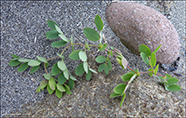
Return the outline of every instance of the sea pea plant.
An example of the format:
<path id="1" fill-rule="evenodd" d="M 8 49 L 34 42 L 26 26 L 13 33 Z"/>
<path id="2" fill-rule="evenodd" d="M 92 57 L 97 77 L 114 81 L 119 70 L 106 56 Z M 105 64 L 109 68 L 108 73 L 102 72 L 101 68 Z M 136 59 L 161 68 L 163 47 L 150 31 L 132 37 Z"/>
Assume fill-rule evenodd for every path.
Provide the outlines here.
<path id="1" fill-rule="evenodd" d="M 57 53 L 56 56 L 49 59 L 45 59 L 44 57 L 37 56 L 37 59 L 25 59 L 13 54 L 12 55 L 13 59 L 10 60 L 9 65 L 12 66 L 16 66 L 20 65 L 18 68 L 18 72 L 22 72 L 26 70 L 29 66 L 32 67 L 29 74 L 31 74 L 37 71 L 42 64 L 44 67 L 45 73 L 43 74 L 44 80 L 40 82 L 40 84 L 36 91 L 37 93 L 46 88 L 49 94 L 55 93 L 58 98 L 62 97 L 64 93 L 71 94 L 71 90 L 73 89 L 74 85 L 74 81 L 78 81 L 70 72 L 67 67 L 64 61 L 66 59 L 63 55 L 67 48 L 72 48 L 72 51 L 69 57 L 72 60 L 81 60 L 81 63 L 77 66 L 74 73 L 78 76 L 85 74 L 86 80 L 90 80 L 93 73 L 97 74 L 97 71 L 93 70 L 88 63 L 87 58 L 87 54 L 90 50 L 90 47 L 96 47 L 100 51 L 107 51 L 107 57 L 101 55 L 96 57 L 95 61 L 100 64 L 98 68 L 98 72 L 104 71 L 107 75 L 112 69 L 112 64 L 110 58 L 111 57 L 115 56 L 118 63 L 124 69 L 129 68 L 131 71 L 121 76 L 124 83 L 119 84 L 113 89 L 113 93 L 109 96 L 112 98 L 115 97 L 122 96 L 122 100 L 120 106 L 123 104 L 125 97 L 127 89 L 133 80 L 142 74 L 147 73 L 151 76 L 155 75 L 159 75 L 159 80 L 165 85 L 165 89 L 169 91 L 180 91 L 181 87 L 175 83 L 178 83 L 178 79 L 175 78 L 167 74 L 165 76 L 158 73 L 159 64 L 156 63 L 156 53 L 161 46 L 157 47 L 151 54 L 151 51 L 146 45 L 142 44 L 139 47 L 140 54 L 143 60 L 151 68 L 145 72 L 139 72 L 139 69 L 134 70 L 129 67 L 127 61 L 119 50 L 115 48 L 111 47 L 110 49 L 106 49 L 108 44 L 102 42 L 103 36 L 102 32 L 104 28 L 103 22 L 99 15 L 96 15 L 95 20 L 95 24 L 99 32 L 99 33 L 95 30 L 91 28 L 84 28 L 83 32 L 87 39 L 91 41 L 99 41 L 99 45 L 88 44 L 86 41 L 85 44 L 73 43 L 73 36 L 69 39 L 65 36 L 55 21 L 49 20 L 47 22 L 48 26 L 53 30 L 48 31 L 46 34 L 47 39 L 51 40 L 59 37 L 63 40 L 55 41 L 50 45 L 54 48 L 59 48 L 65 46 L 62 50 L 61 53 Z M 56 59 L 56 58 L 60 59 L 53 65 L 51 70 L 49 72 L 47 69 L 50 60 Z M 81 50 L 74 50 L 74 46 L 78 46 L 79 45 L 85 48 Z"/>

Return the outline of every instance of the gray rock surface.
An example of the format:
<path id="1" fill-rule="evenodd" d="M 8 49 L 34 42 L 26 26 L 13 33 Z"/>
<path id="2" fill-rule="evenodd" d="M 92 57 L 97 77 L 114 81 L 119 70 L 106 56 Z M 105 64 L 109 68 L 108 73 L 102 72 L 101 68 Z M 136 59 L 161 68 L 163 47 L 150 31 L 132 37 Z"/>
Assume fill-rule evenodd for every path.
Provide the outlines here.
<path id="1" fill-rule="evenodd" d="M 75 117 L 79 116 L 90 117 L 121 117 L 128 116 L 133 117 L 137 116 L 154 117 L 185 117 L 185 80 L 186 76 L 185 55 L 186 50 L 185 45 L 186 38 L 185 33 L 185 16 L 183 15 L 185 12 L 185 2 L 178 1 L 170 2 L 157 2 L 137 1 L 138 3 L 147 5 L 155 9 L 168 17 L 175 27 L 179 35 L 182 46 L 180 52 L 180 58 L 177 70 L 172 72 L 168 71 L 169 74 L 179 79 L 179 84 L 183 89 L 179 92 L 168 92 L 163 89 L 163 87 L 157 84 L 157 77 L 155 76 L 151 78 L 147 75 L 142 75 L 134 81 L 128 91 L 126 100 L 123 106 L 119 108 L 119 104 L 122 98 L 117 98 L 113 99 L 109 98 L 113 88 L 122 81 L 119 77 L 130 70 L 124 70 L 118 65 L 114 58 L 112 58 L 113 66 L 113 71 L 108 75 L 103 74 L 105 73 L 93 74 L 91 81 L 86 81 L 84 76 L 78 77 L 79 82 L 75 82 L 75 87 L 72 92 L 72 95 L 65 94 L 60 100 L 54 95 L 56 94 L 50 95 L 40 91 L 39 95 L 35 92 L 40 82 L 43 78 L 44 69 L 40 68 L 35 74 L 29 74 L 29 69 L 22 73 L 17 73 L 17 67 L 12 67 L 8 66 L 8 63 L 11 58 L 12 53 L 20 56 L 24 58 L 29 58 L 36 59 L 36 55 L 48 58 L 56 56 L 56 52 L 61 52 L 62 48 L 55 49 L 50 46 L 53 41 L 47 40 L 45 36 L 45 33 L 50 30 L 47 26 L 46 20 L 51 19 L 57 22 L 68 39 L 73 34 L 75 42 L 83 43 L 87 40 L 83 34 L 83 27 L 90 27 L 95 28 L 93 21 L 96 14 L 100 15 L 105 25 L 104 32 L 108 45 L 119 49 L 129 62 L 129 66 L 134 69 L 139 68 L 140 71 L 145 71 L 149 68 L 144 63 L 140 57 L 134 54 L 124 46 L 122 44 L 117 36 L 112 31 L 106 22 L 105 11 L 109 2 L 93 1 L 95 2 L 75 1 L 77 2 L 69 1 L 68 2 L 62 1 L 44 1 L 32 1 L 28 2 L 20 1 L 2 1 L 1 4 L 1 84 L 1 116 L 10 116 L 25 117 L 29 116 L 34 117 L 53 117 L 70 116 Z M 105 55 L 105 53 L 97 53 L 97 50 L 93 48 L 94 53 L 89 53 L 89 63 L 93 69 L 97 69 L 98 65 L 94 60 L 96 56 L 101 54 Z M 74 69 L 79 62 L 73 61 L 67 59 L 66 62 L 70 71 L 74 74 Z M 53 60 L 49 66 L 49 71 L 51 68 L 53 63 L 58 60 Z M 69 55 L 71 51 L 70 49 L 64 54 Z M 160 73 L 164 74 L 164 70 L 160 69 Z M 178 78 L 174 73 L 181 74 Z M 165 5 L 170 4 L 170 9 Z M 80 48 L 79 46 L 74 49 Z"/>
<path id="2" fill-rule="evenodd" d="M 166 64 L 169 64 L 177 59 L 179 55 L 180 45 L 178 33 L 172 24 L 165 16 L 153 9 L 147 6 L 140 4 L 132 2 L 114 2 L 116 3 L 112 3 L 107 9 L 106 12 L 106 16 L 108 23 L 111 28 L 120 39 L 123 44 L 127 47 L 134 53 L 139 55 L 139 45 L 141 44 L 145 44 L 153 51 L 160 45 L 162 45 L 156 56 L 158 62 Z"/>

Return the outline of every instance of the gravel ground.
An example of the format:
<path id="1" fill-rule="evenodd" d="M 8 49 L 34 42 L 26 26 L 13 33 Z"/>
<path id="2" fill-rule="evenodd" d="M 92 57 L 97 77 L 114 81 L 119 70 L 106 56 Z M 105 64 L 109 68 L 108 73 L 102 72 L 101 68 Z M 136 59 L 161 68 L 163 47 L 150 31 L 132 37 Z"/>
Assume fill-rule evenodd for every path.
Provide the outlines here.
<path id="1" fill-rule="evenodd" d="M 1 1 L 1 84 L 1 116 L 12 115 L 26 115 L 34 117 L 53 116 L 96 116 L 105 117 L 140 116 L 163 116 L 177 116 L 184 117 L 185 109 L 185 75 L 186 77 L 185 56 L 186 51 L 185 44 L 186 40 L 185 31 L 185 2 L 180 1 L 168 2 L 158 2 L 136 1 L 139 3 L 144 4 L 153 8 L 167 16 L 176 28 L 179 35 L 182 46 L 180 53 L 180 58 L 177 70 L 171 72 L 170 69 L 171 65 L 161 65 L 167 72 L 175 77 L 174 72 L 183 75 L 177 79 L 181 80 L 179 84 L 182 88 L 182 91 L 177 93 L 167 92 L 161 87 L 156 84 L 156 77 L 148 79 L 144 78 L 150 78 L 146 75 L 139 77 L 129 89 L 128 98 L 122 108 L 118 107 L 120 99 L 111 99 L 108 97 L 116 83 L 122 82 L 119 80 L 120 72 L 127 72 L 127 70 L 123 71 L 117 65 L 114 61 L 112 74 L 106 75 L 102 73 L 93 76 L 93 81 L 88 82 L 80 78 L 80 83 L 76 83 L 75 88 L 72 95 L 65 95 L 62 99 L 58 99 L 55 95 L 49 95 L 44 92 L 37 94 L 35 91 L 43 77 L 44 70 L 41 67 L 35 74 L 29 74 L 29 69 L 22 73 L 17 73 L 17 67 L 12 67 L 8 66 L 8 63 L 11 58 L 11 53 L 21 56 L 19 57 L 36 59 L 36 56 L 42 56 L 46 58 L 50 58 L 56 55 L 56 52 L 60 52 L 61 49 L 55 49 L 50 47 L 52 41 L 46 39 L 45 34 L 49 29 L 46 23 L 47 19 L 52 19 L 58 23 L 64 33 L 69 39 L 72 34 L 74 36 L 75 42 L 83 43 L 87 40 L 83 34 L 83 28 L 87 27 L 91 27 L 95 28 L 93 21 L 96 14 L 99 14 L 102 18 L 105 25 L 104 33 L 109 45 L 111 45 L 121 50 L 128 60 L 132 68 L 138 68 L 142 71 L 146 70 L 147 66 L 142 61 L 139 57 L 134 54 L 119 42 L 119 38 L 114 35 L 114 34 L 108 26 L 105 16 L 105 10 L 109 2 L 103 2 L 99 1 L 93 2 L 83 1 L 53 2 L 47 1 L 43 2 L 29 1 L 31 2 L 15 1 Z M 77 64 L 66 59 L 66 63 L 69 63 L 68 67 L 72 72 Z M 97 69 L 97 64 L 91 61 L 93 68 Z M 65 54 L 70 54 L 71 50 L 68 50 Z M 164 73 L 163 68 L 159 72 Z M 50 65 L 49 70 L 52 65 Z"/>

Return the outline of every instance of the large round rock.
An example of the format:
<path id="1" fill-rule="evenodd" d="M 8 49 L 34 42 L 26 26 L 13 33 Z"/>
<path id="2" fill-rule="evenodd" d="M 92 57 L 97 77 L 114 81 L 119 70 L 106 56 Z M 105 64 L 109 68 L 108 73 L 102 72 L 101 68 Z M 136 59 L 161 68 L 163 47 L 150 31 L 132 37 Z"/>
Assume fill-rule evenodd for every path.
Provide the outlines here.
<path id="1" fill-rule="evenodd" d="M 139 49 L 138 49 L 140 44 L 146 44 L 151 50 L 152 51 L 158 47 L 160 45 L 162 45 L 156 56 L 157 57 L 157 61 L 161 63 L 168 64 L 174 61 L 178 58 L 179 54 L 180 43 L 179 42 L 179 37 L 176 31 L 176 30 L 170 21 L 164 16 L 160 13 L 149 7 L 145 6 L 144 5 L 132 2 L 118 2 L 116 3 L 112 3 L 106 10 L 106 17 L 109 25 L 114 32 L 120 39 L 122 43 L 134 53 L 139 55 Z"/>

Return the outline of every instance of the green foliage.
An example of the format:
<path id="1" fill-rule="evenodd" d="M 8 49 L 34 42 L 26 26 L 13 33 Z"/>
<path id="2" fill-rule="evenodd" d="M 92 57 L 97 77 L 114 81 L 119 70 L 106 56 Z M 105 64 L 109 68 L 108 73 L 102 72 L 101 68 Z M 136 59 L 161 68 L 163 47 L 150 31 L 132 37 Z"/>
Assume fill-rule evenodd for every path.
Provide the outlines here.
<path id="1" fill-rule="evenodd" d="M 124 82 L 129 81 L 134 74 L 135 73 L 128 72 L 130 73 L 125 74 L 122 76 L 121 77 Z"/>
<path id="2" fill-rule="evenodd" d="M 57 75 L 62 71 L 58 68 L 57 63 L 55 63 L 52 68 L 51 73 L 52 77 L 53 76 Z"/>
<path id="3" fill-rule="evenodd" d="M 10 66 L 17 66 L 21 63 L 17 60 L 10 60 L 9 65 Z"/>
<path id="4" fill-rule="evenodd" d="M 53 30 L 49 31 L 45 34 L 48 40 L 49 39 L 55 39 L 59 37 L 58 34 L 59 34 L 56 30 Z"/>
<path id="5" fill-rule="evenodd" d="M 103 30 L 103 22 L 100 16 L 98 15 L 96 15 L 95 19 L 95 23 L 97 28 L 99 31 Z"/>
<path id="6" fill-rule="evenodd" d="M 149 47 L 143 44 L 142 43 L 139 47 L 139 51 L 145 53 L 148 58 L 151 54 L 151 50 L 148 48 Z"/>
<path id="7" fill-rule="evenodd" d="M 39 66 L 36 66 L 32 67 L 32 68 L 30 72 L 30 74 L 34 73 L 35 72 L 39 69 Z"/>
<path id="8" fill-rule="evenodd" d="M 115 92 L 113 93 L 119 94 L 123 94 L 123 93 L 125 89 L 126 85 L 122 83 L 123 84 L 120 84 L 115 87 L 113 91 Z"/>
<path id="9" fill-rule="evenodd" d="M 47 74 L 43 74 L 44 78 L 48 80 L 50 80 L 51 76 L 51 74 L 49 73 Z"/>
<path id="10" fill-rule="evenodd" d="M 62 40 L 58 41 L 56 41 L 51 44 L 52 47 L 57 47 L 55 48 L 61 47 L 65 45 L 66 45 L 67 42 L 66 42 Z"/>
<path id="11" fill-rule="evenodd" d="M 65 57 L 63 53 L 65 52 L 67 48 L 71 47 L 72 51 L 68 57 L 74 61 L 80 59 L 82 63 L 81 63 L 76 67 L 75 72 L 76 75 L 79 76 L 85 73 L 82 77 L 89 81 L 93 74 L 97 74 L 97 71 L 93 70 L 90 65 L 88 65 L 87 53 L 91 52 L 91 47 L 96 47 L 100 51 L 107 51 L 107 57 L 100 55 L 96 57 L 95 62 L 99 63 L 98 72 L 104 71 L 107 75 L 112 69 L 112 63 L 110 57 L 115 56 L 118 63 L 123 69 L 129 68 L 130 72 L 122 75 L 121 78 L 124 83 L 120 83 L 113 89 L 113 93 L 109 96 L 112 98 L 121 96 L 122 98 L 120 105 L 121 107 L 124 102 L 126 96 L 126 92 L 130 85 L 134 80 L 136 78 L 142 74 L 148 73 L 151 77 L 154 75 L 159 75 L 158 79 L 164 84 L 166 90 L 174 92 L 176 91 L 180 91 L 181 87 L 177 83 L 179 82 L 178 79 L 167 74 L 164 76 L 158 73 L 159 64 L 156 63 L 156 54 L 162 45 L 158 46 L 151 54 L 151 50 L 146 45 L 142 44 L 139 47 L 140 55 L 145 63 L 150 67 L 147 71 L 140 73 L 138 69 L 134 70 L 128 66 L 128 62 L 119 50 L 115 48 L 111 47 L 110 49 L 106 49 L 107 47 L 107 43 L 102 44 L 103 34 L 104 25 L 102 20 L 100 16 L 96 14 L 95 20 L 95 24 L 98 32 L 91 28 L 84 28 L 83 32 L 86 38 L 92 41 L 99 41 L 98 45 L 89 44 L 86 42 L 83 44 L 74 43 L 72 34 L 70 40 L 65 36 L 60 28 L 57 23 L 51 20 L 47 20 L 47 24 L 52 30 L 48 31 L 46 34 L 47 39 L 55 39 L 59 37 L 63 40 L 61 40 L 52 42 L 51 47 L 56 47 L 56 48 L 64 46 L 68 44 L 65 48 L 59 48 L 61 51 L 61 53 L 57 53 L 56 57 L 51 57 L 53 58 L 48 59 L 38 56 L 37 57 L 38 60 L 20 58 L 19 56 L 12 54 L 12 58 L 9 63 L 9 66 L 16 66 L 20 65 L 18 68 L 18 72 L 26 71 L 29 66 L 31 66 L 30 74 L 34 73 L 39 69 L 40 65 L 44 65 L 45 74 L 43 74 L 44 80 L 41 81 L 39 86 L 36 91 L 38 94 L 42 90 L 47 89 L 49 94 L 55 93 L 58 98 L 62 97 L 64 93 L 68 94 L 72 94 L 71 90 L 73 89 L 76 81 L 78 81 L 71 73 L 68 69 L 64 61 Z M 48 72 L 47 68 L 50 60 L 57 59 L 55 58 L 60 58 L 61 60 L 54 63 L 51 70 Z M 74 50 L 75 45 L 83 46 L 85 50 Z"/>
<path id="12" fill-rule="evenodd" d="M 145 63 L 148 65 L 150 65 L 150 63 L 147 55 L 143 52 L 141 52 L 140 55 Z"/>
<path id="13" fill-rule="evenodd" d="M 51 29 L 56 30 L 55 25 L 59 26 L 57 24 L 57 23 L 51 20 L 47 20 L 47 24 Z"/>
<path id="14" fill-rule="evenodd" d="M 72 52 L 69 56 L 69 58 L 73 60 L 77 60 L 81 58 L 79 58 L 79 52 L 82 50 L 76 50 Z"/>
<path id="15" fill-rule="evenodd" d="M 83 63 L 82 63 L 78 65 L 75 70 L 75 74 L 79 76 L 80 75 L 82 75 L 85 71 L 83 65 Z"/>
<path id="16" fill-rule="evenodd" d="M 98 32 L 91 28 L 84 28 L 83 33 L 84 31 L 84 36 L 85 34 L 86 38 L 92 41 L 98 41 L 100 38 L 99 34 L 97 33 Z"/>
<path id="17" fill-rule="evenodd" d="M 85 52 L 84 51 L 80 51 L 78 55 L 79 55 L 79 58 L 83 61 L 87 61 L 87 56 Z"/>
<path id="18" fill-rule="evenodd" d="M 57 64 L 58 68 L 62 70 L 63 72 L 66 68 L 66 66 L 64 62 L 64 61 L 58 61 Z"/>
<path id="19" fill-rule="evenodd" d="M 98 56 L 97 58 L 96 56 L 96 62 L 98 63 L 102 63 L 106 61 L 106 57 L 102 56 Z"/>
<path id="20" fill-rule="evenodd" d="M 61 85 L 65 83 L 67 80 L 64 76 L 64 74 L 62 72 L 58 77 L 58 81 L 60 85 L 61 83 Z"/>
<path id="21" fill-rule="evenodd" d="M 22 64 L 18 67 L 18 72 L 22 72 L 26 70 L 28 67 L 28 63 L 26 62 Z"/>
<path id="22" fill-rule="evenodd" d="M 40 61 L 36 60 L 30 60 L 28 63 L 29 66 L 38 66 L 42 63 Z"/>

